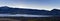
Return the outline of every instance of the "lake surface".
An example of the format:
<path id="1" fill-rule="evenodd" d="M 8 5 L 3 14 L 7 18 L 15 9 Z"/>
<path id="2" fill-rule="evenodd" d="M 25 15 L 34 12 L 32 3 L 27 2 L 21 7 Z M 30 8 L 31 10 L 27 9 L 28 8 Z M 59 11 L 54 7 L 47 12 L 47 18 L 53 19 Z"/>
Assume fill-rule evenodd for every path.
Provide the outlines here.
<path id="1" fill-rule="evenodd" d="M 0 14 L 0 17 L 53 17 L 53 15 L 34 15 L 22 14 Z"/>

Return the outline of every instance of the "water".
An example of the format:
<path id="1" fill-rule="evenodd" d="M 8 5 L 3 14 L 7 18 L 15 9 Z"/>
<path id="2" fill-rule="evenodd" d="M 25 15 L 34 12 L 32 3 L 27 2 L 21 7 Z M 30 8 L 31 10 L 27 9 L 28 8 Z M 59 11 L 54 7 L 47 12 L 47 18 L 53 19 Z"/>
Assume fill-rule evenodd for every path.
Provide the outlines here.
<path id="1" fill-rule="evenodd" d="M 17 14 L 11 15 L 13 14 L 0 14 L 0 17 L 52 17 L 54 15 L 34 15 L 22 14 Z"/>

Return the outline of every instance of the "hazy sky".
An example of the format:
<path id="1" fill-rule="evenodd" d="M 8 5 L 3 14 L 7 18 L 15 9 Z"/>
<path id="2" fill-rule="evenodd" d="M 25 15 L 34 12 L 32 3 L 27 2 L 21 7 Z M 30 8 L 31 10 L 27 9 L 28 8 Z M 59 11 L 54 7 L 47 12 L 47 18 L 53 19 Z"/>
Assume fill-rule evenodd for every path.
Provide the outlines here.
<path id="1" fill-rule="evenodd" d="M 60 0 L 0 0 L 0 6 L 9 6 L 19 8 L 27 8 L 38 9 L 43 9 L 50 10 L 54 8 L 60 8 Z"/>

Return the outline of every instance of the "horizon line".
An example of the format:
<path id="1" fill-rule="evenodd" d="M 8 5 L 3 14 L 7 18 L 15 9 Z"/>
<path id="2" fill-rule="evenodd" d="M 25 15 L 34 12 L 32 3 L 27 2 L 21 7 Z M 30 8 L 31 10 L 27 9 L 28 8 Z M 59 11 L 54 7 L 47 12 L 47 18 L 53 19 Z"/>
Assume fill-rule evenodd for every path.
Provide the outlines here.
<path id="1" fill-rule="evenodd" d="M 60 8 L 56 8 L 50 9 L 46 9 L 40 8 L 42 9 L 36 8 L 21 8 L 24 9 L 30 9 L 41 10 L 45 10 L 50 11 L 54 9 L 56 9 L 60 10 Z M 13 8 L 17 8 L 19 7 L 8 6 L 6 7 Z M 4 7 L 5 6 L 0 6 L 0 7 Z"/>

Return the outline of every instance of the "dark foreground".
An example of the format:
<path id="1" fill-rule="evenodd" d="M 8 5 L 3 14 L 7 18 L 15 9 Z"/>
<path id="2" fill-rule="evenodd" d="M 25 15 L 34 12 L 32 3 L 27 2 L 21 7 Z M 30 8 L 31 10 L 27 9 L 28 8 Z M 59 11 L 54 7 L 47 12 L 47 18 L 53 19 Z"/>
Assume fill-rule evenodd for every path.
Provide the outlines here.
<path id="1" fill-rule="evenodd" d="M 60 17 L 0 17 L 0 21 L 4 21 L 2 20 L 7 21 L 60 21 Z"/>

